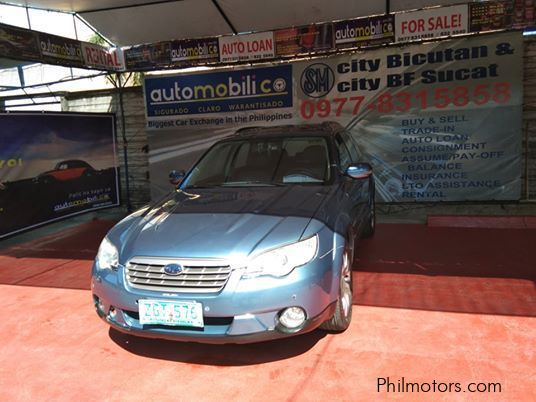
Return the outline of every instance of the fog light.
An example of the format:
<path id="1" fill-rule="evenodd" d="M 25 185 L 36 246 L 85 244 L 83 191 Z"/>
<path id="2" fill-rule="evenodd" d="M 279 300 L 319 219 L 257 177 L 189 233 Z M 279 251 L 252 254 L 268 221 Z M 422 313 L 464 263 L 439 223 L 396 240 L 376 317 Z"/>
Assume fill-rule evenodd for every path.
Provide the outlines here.
<path id="1" fill-rule="evenodd" d="M 282 325 L 288 329 L 295 329 L 301 326 L 305 322 L 306 316 L 305 312 L 302 308 L 298 307 L 289 307 L 282 311 L 279 317 L 279 321 Z"/>
<path id="2" fill-rule="evenodd" d="M 109 312 L 108 314 L 111 319 L 114 319 L 115 318 L 117 313 L 114 307 L 112 306 L 110 306 Z"/>
<path id="3" fill-rule="evenodd" d="M 105 308 L 104 304 L 103 303 L 98 296 L 94 295 L 93 294 L 94 303 L 97 313 L 101 318 L 105 316 L 106 315 Z"/>

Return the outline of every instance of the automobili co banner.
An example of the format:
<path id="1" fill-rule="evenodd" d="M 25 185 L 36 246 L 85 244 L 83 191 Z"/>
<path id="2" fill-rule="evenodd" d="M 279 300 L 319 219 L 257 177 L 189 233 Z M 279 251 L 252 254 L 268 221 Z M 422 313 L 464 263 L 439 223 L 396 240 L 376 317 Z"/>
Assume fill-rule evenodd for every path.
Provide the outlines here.
<path id="1" fill-rule="evenodd" d="M 459 38 L 426 43 L 387 47 L 296 62 L 161 76 L 155 75 L 146 77 L 144 86 L 150 147 L 149 157 L 153 198 L 170 190 L 165 178 L 170 169 L 187 169 L 210 144 L 242 127 L 336 121 L 346 127 L 358 142 L 364 160 L 372 163 L 377 184 L 378 200 L 387 202 L 493 200 L 516 200 L 520 198 L 521 184 L 522 59 L 523 45 L 521 32 L 511 32 Z"/>

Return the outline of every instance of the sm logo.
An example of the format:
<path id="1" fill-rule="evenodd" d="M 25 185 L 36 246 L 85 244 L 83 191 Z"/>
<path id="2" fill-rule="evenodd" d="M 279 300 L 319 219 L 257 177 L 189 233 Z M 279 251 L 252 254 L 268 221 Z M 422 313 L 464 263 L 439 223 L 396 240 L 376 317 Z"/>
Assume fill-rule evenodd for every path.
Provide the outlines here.
<path id="1" fill-rule="evenodd" d="M 335 80 L 334 72 L 328 65 L 321 63 L 316 63 L 307 67 L 303 72 L 301 76 L 300 83 L 302 91 L 308 96 L 314 98 L 322 97 L 328 94 L 333 87 Z"/>

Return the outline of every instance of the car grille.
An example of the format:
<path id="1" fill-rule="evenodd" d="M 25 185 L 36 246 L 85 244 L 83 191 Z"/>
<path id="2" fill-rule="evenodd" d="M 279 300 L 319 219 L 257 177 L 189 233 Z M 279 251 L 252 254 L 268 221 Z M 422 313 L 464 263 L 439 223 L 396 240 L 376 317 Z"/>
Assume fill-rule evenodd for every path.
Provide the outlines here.
<path id="1" fill-rule="evenodd" d="M 231 273 L 231 267 L 220 260 L 201 260 L 159 259 L 141 257 L 137 257 L 128 262 L 126 266 L 126 278 L 130 286 L 135 288 L 158 291 L 165 291 L 181 293 L 217 293 L 223 289 Z M 177 263 L 181 265 L 183 269 L 180 274 L 175 276 L 169 275 L 164 272 L 164 266 L 173 263 Z"/>

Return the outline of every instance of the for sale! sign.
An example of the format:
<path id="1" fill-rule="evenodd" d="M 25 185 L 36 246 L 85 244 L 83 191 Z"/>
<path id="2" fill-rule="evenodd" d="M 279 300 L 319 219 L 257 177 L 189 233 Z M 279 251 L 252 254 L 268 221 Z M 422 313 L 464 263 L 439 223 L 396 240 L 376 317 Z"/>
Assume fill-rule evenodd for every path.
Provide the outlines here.
<path id="1" fill-rule="evenodd" d="M 219 38 L 219 45 L 220 61 L 223 62 L 242 61 L 263 59 L 275 57 L 275 49 L 273 32 L 263 32 L 259 33 L 244 35 L 224 36 Z"/>
<path id="2" fill-rule="evenodd" d="M 463 34 L 468 32 L 468 5 L 456 5 L 458 6 L 436 8 L 406 13 L 400 13 L 395 15 L 395 30 L 397 42 L 403 42 Z"/>

